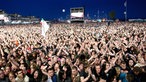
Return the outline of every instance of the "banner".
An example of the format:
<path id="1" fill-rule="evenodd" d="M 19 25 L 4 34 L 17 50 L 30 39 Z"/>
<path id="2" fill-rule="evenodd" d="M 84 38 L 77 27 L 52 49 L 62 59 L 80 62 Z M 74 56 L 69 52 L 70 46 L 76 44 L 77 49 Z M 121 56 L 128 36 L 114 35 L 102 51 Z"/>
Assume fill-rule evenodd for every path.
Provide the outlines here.
<path id="1" fill-rule="evenodd" d="M 43 18 L 40 23 L 41 23 L 42 27 L 42 34 L 45 38 L 45 35 L 49 27 L 49 26 L 45 20 Z"/>

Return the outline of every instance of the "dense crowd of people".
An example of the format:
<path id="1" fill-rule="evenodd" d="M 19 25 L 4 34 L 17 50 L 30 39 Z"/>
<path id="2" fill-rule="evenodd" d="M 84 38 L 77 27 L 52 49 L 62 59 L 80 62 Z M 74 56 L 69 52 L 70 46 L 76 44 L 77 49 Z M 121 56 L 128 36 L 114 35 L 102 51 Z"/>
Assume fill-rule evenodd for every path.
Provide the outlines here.
<path id="1" fill-rule="evenodd" d="M 0 82 L 146 82 L 146 77 L 145 79 L 146 73 L 146 23 L 142 23 L 134 22 L 136 23 L 122 22 L 114 22 L 109 25 L 105 22 L 106 23 L 88 23 L 84 24 L 78 23 L 73 23 L 69 24 L 63 23 L 55 24 L 51 24 L 51 26 L 48 30 L 44 38 L 41 34 L 41 25 L 6 25 L 0 26 Z"/>

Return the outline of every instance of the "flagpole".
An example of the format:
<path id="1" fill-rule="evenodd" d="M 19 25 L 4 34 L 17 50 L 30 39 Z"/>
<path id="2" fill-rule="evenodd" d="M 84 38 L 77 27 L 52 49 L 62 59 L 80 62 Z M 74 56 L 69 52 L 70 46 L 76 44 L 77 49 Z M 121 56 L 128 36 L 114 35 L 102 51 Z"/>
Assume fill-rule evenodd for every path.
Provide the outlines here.
<path id="1" fill-rule="evenodd" d="M 126 22 L 127 20 L 127 0 L 126 1 Z"/>
<path id="2" fill-rule="evenodd" d="M 98 21 L 99 19 L 99 9 L 98 11 Z"/>
<path id="3" fill-rule="evenodd" d="M 125 21 L 127 21 L 127 0 L 126 0 L 124 4 L 125 4 Z"/>

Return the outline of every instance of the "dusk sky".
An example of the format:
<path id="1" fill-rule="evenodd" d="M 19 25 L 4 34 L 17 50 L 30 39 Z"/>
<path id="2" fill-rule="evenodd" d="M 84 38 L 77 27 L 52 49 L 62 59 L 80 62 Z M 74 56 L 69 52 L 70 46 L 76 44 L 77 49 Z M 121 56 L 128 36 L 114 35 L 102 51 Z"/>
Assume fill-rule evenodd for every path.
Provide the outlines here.
<path id="1" fill-rule="evenodd" d="M 87 14 L 92 18 L 97 18 L 98 14 L 98 9 L 99 11 L 99 17 L 105 17 L 109 18 L 109 12 L 111 11 L 115 11 L 116 15 L 116 18 L 124 19 L 124 13 L 125 9 L 124 4 L 125 0 L 1 0 L 0 3 L 0 9 L 6 11 L 6 13 L 17 13 L 22 15 L 23 16 L 31 16 L 29 15 L 35 16 L 41 18 L 47 19 L 49 20 L 61 18 L 69 18 L 70 14 L 70 8 L 75 7 L 84 7 L 85 9 L 85 16 L 87 16 Z M 146 0 L 127 0 L 127 9 L 128 18 L 146 18 Z M 62 9 L 65 9 L 65 12 L 62 12 Z"/>

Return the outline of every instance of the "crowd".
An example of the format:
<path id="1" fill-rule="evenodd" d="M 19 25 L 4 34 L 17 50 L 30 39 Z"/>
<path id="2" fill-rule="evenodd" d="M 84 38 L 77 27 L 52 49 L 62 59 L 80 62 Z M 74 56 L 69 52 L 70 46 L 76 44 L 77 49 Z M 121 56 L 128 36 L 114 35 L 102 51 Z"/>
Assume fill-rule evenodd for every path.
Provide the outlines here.
<path id="1" fill-rule="evenodd" d="M 0 26 L 0 82 L 146 82 L 146 77 L 145 79 L 146 73 L 146 23 L 142 23 L 134 22 L 136 23 L 122 22 L 114 22 L 109 25 L 105 23 L 90 23 L 82 24 L 78 23 L 68 24 L 60 23 L 62 24 L 51 24 L 51 26 L 48 30 L 45 37 L 41 35 L 41 25 L 8 25 Z"/>

